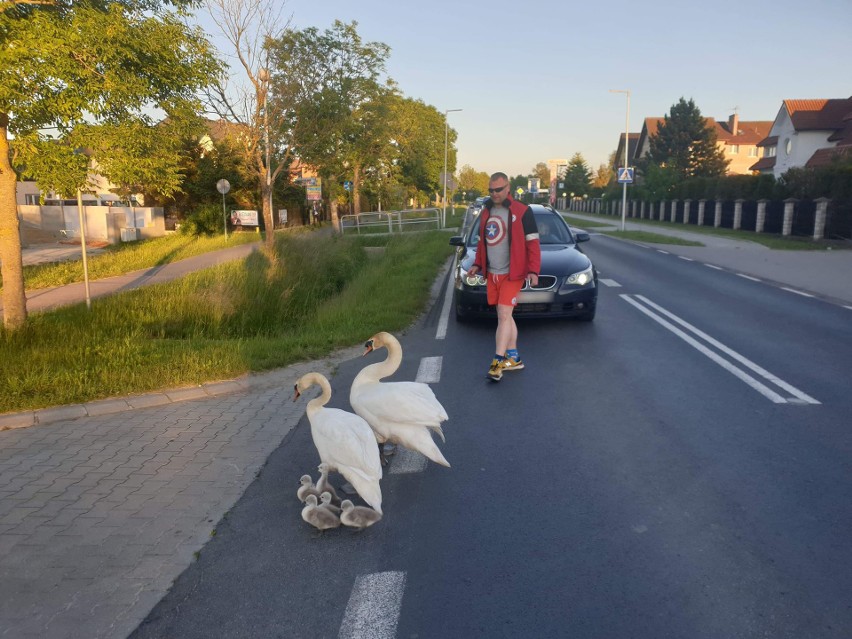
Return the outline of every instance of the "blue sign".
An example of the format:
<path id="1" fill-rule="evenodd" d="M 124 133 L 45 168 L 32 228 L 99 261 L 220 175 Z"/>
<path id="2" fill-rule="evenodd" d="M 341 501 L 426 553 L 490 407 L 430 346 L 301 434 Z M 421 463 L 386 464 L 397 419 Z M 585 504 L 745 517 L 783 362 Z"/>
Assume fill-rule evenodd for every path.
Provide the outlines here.
<path id="1" fill-rule="evenodd" d="M 345 181 L 344 184 L 344 189 L 348 191 L 350 191 L 352 188 L 352 182 L 350 181 Z"/>
<path id="2" fill-rule="evenodd" d="M 629 184 L 634 182 L 634 168 L 628 167 L 619 167 L 617 171 L 617 183 L 625 183 Z"/>

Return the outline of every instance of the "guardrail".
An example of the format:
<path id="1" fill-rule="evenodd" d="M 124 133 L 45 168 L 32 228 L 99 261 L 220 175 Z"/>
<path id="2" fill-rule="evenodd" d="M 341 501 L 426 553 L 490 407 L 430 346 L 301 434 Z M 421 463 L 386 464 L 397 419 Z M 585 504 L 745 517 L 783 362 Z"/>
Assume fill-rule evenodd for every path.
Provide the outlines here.
<path id="1" fill-rule="evenodd" d="M 437 229 L 441 229 L 441 210 L 437 208 L 429 208 L 425 209 L 413 209 L 397 211 L 375 212 L 365 212 L 355 215 L 344 215 L 340 217 L 342 233 L 353 232 L 358 234 L 367 233 L 382 233 L 407 232 Z"/>

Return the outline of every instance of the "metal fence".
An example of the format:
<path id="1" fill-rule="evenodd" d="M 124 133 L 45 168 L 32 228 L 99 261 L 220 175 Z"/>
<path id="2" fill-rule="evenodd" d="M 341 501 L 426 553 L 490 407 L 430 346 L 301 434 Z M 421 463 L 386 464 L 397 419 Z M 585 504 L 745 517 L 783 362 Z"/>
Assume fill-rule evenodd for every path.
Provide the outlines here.
<path id="1" fill-rule="evenodd" d="M 375 212 L 364 212 L 354 215 L 341 215 L 341 233 L 346 234 L 370 234 L 397 233 L 441 229 L 441 210 L 437 208 L 428 208 L 426 209 L 413 209 L 397 211 Z"/>

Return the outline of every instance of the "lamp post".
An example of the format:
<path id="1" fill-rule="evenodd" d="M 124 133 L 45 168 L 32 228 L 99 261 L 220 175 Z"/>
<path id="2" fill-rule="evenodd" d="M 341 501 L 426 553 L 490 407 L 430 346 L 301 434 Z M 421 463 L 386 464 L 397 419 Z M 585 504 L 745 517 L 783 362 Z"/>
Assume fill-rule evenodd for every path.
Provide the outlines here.
<path id="1" fill-rule="evenodd" d="M 220 179 L 216 184 L 217 190 L 222 194 L 223 202 L 223 219 L 225 239 L 228 240 L 227 219 L 225 196 L 230 190 L 230 184 L 228 180 L 224 179 Z"/>
<path id="2" fill-rule="evenodd" d="M 610 90 L 611 93 L 626 93 L 626 121 L 625 128 L 624 151 L 624 169 L 628 168 L 629 127 L 630 95 L 630 90 Z M 627 189 L 627 182 L 623 182 L 622 222 L 622 226 L 621 230 L 625 231 L 626 215 Z"/>
<path id="3" fill-rule="evenodd" d="M 444 182 L 443 189 L 443 199 L 442 222 L 442 228 L 446 227 L 446 202 L 447 180 L 448 147 L 448 113 L 453 112 L 459 112 L 463 109 L 447 109 L 445 112 L 445 151 L 443 181 Z"/>
<path id="4" fill-rule="evenodd" d="M 258 75 L 259 80 L 263 83 L 263 105 L 265 157 L 266 173 L 266 183 L 268 195 L 270 214 L 271 227 L 268 232 L 274 234 L 274 227 L 275 223 L 272 197 L 271 178 L 270 155 L 269 134 L 268 121 L 267 102 L 269 87 L 270 74 L 268 69 L 264 67 L 259 70 Z"/>
<path id="5" fill-rule="evenodd" d="M 564 182 L 560 185 L 559 181 L 560 179 L 559 172 L 561 167 L 565 167 L 567 170 L 568 164 L 557 164 L 556 169 L 556 179 L 557 191 L 565 186 Z M 563 199 L 564 201 L 565 195 L 563 192 Z M 565 203 L 563 200 L 563 206 L 564 208 Z"/>

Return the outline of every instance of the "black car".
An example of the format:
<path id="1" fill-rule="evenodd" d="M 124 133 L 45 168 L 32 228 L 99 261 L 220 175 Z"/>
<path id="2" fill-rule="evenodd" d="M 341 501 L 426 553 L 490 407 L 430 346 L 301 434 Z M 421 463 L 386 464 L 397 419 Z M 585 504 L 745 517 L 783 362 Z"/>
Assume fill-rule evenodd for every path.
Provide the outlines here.
<path id="1" fill-rule="evenodd" d="M 577 244 L 590 240 L 588 233 L 573 232 L 558 212 L 546 205 L 530 205 L 539 230 L 542 262 L 538 285 L 533 288 L 526 282 L 518 298 L 518 304 L 513 314 L 517 317 L 573 317 L 587 321 L 593 320 L 596 312 L 598 274 L 594 266 Z M 486 282 L 482 274 L 470 278 L 466 273 L 474 261 L 479 239 L 479 229 L 481 217 L 477 216 L 465 234 L 450 238 L 450 244 L 458 247 L 454 276 L 456 318 L 460 320 L 477 316 L 496 317 L 496 309 L 487 303 Z"/>

